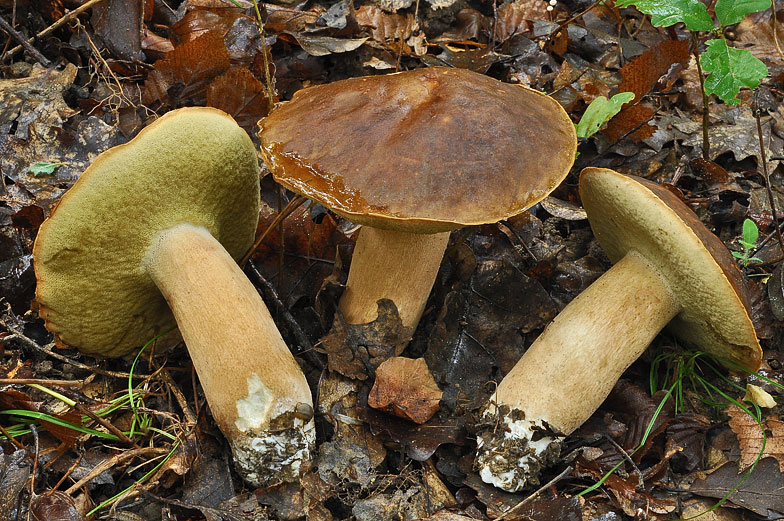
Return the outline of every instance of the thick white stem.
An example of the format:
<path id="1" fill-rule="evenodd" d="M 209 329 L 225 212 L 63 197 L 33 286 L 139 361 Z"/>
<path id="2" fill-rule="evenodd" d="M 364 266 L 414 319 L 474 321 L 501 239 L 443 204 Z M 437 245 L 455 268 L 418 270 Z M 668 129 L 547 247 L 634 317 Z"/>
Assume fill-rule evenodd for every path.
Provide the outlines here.
<path id="1" fill-rule="evenodd" d="M 503 409 L 500 427 L 493 436 L 481 435 L 477 463 L 484 480 L 507 490 L 519 490 L 528 481 L 534 481 L 541 467 L 557 457 L 557 448 L 550 447 L 549 430 L 566 436 L 587 420 L 606 398 L 621 375 L 640 355 L 660 331 L 680 310 L 680 306 L 660 274 L 641 256 L 633 252 L 628 254 L 564 308 L 500 383 L 485 414 L 493 417 Z M 516 460 L 509 461 L 509 452 L 513 445 Z M 529 447 L 520 447 L 524 441 Z"/>
<path id="2" fill-rule="evenodd" d="M 260 486 L 298 479 L 300 463 L 308 458 L 314 440 L 313 421 L 305 416 L 308 410 L 312 411 L 311 395 L 303 373 L 286 346 L 261 298 L 230 255 L 206 229 L 185 224 L 165 231 L 154 240 L 145 257 L 145 268 L 168 302 L 187 347 L 216 423 L 230 442 L 239 471 L 248 482 Z"/>
<path id="3" fill-rule="evenodd" d="M 433 234 L 420 234 L 378 229 L 365 226 L 361 231 L 354 250 L 345 291 L 338 307 L 348 324 L 358 324 L 370 322 L 377 318 L 377 300 L 384 298 L 390 299 L 396 304 L 402 323 L 413 330 L 417 326 L 432 288 L 449 239 L 449 232 Z"/>

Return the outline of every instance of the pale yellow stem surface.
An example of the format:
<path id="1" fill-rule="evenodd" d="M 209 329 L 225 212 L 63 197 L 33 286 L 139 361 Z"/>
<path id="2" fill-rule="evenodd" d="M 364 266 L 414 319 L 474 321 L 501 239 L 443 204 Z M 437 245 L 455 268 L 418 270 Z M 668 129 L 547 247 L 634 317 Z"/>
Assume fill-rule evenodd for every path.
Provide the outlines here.
<path id="1" fill-rule="evenodd" d="M 266 428 L 271 420 L 283 413 L 294 410 L 299 402 L 312 406 L 311 395 L 304 375 L 285 344 L 260 296 L 234 260 L 222 246 L 206 229 L 183 224 L 161 233 L 149 248 L 145 261 L 145 268 L 168 302 L 187 347 L 216 423 L 230 442 L 235 442 L 243 430 L 261 430 Z"/>
<path id="2" fill-rule="evenodd" d="M 449 239 L 449 232 L 433 234 L 421 234 L 377 229 L 365 226 L 361 230 L 353 254 L 346 289 L 338 306 L 348 324 L 358 324 L 370 322 L 377 318 L 377 300 L 384 298 L 391 299 L 397 306 L 403 324 L 413 329 L 417 326 L 432 288 Z"/>
<path id="3" fill-rule="evenodd" d="M 644 258 L 633 252 L 628 254 L 567 305 L 531 346 L 498 386 L 494 401 L 524 411 L 527 420 L 544 420 L 564 434 L 569 434 L 586 421 L 606 398 L 621 375 L 641 354 L 660 331 L 681 309 L 663 278 Z"/>

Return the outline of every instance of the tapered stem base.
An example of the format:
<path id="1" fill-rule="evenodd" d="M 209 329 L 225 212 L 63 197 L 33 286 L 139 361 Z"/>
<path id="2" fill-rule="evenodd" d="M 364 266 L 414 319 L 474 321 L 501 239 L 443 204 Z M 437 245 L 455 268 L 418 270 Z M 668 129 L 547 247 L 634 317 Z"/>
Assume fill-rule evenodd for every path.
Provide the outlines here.
<path id="1" fill-rule="evenodd" d="M 249 483 L 260 486 L 298 479 L 300 463 L 308 458 L 315 438 L 312 421 L 303 411 L 312 413 L 312 399 L 305 377 L 281 337 L 263 301 L 230 255 L 206 229 L 185 224 L 166 230 L 158 236 L 148 250 L 144 266 L 168 302 L 187 347 L 216 423 L 230 442 L 238 470 Z"/>
<path id="2" fill-rule="evenodd" d="M 476 464 L 485 481 L 510 491 L 517 491 L 529 482 L 534 483 L 539 470 L 558 456 L 558 451 L 551 447 L 549 440 L 559 443 L 550 433 L 569 434 L 587 420 L 606 398 L 621 375 L 642 353 L 658 333 L 681 309 L 666 282 L 646 259 L 632 251 L 565 307 L 500 383 L 485 413 L 489 418 L 497 417 L 501 426 L 491 435 L 480 435 Z"/>

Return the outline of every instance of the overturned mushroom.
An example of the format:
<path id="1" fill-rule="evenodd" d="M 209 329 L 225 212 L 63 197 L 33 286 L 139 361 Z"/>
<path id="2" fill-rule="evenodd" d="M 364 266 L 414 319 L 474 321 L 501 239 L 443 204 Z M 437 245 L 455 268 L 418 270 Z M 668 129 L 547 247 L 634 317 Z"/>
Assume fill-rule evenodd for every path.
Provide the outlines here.
<path id="1" fill-rule="evenodd" d="M 378 299 L 389 298 L 395 302 L 404 325 L 415 328 L 423 312 L 449 238 L 449 231 L 463 226 L 492 223 L 520 213 L 547 196 L 567 174 L 575 158 L 576 140 L 573 124 L 557 102 L 538 91 L 504 83 L 466 70 L 435 67 L 388 75 L 355 78 L 301 90 L 261 122 L 262 157 L 281 185 L 323 204 L 352 221 L 364 225 L 356 245 L 340 310 L 349 324 L 365 323 L 376 319 Z"/>
<path id="2" fill-rule="evenodd" d="M 620 376 L 666 325 L 684 342 L 748 370 L 757 370 L 761 362 L 761 350 L 748 311 L 750 307 L 743 279 L 727 249 L 676 196 L 652 182 L 605 169 L 585 168 L 580 177 L 580 195 L 596 238 L 615 265 L 564 308 L 499 384 L 484 414 L 498 420 L 498 428 L 479 435 L 476 465 L 483 480 L 509 491 L 517 491 L 529 483 L 537 484 L 539 471 L 558 458 L 562 436 L 570 434 L 593 414 L 607 396 Z"/>
<path id="3" fill-rule="evenodd" d="M 312 410 L 311 395 L 303 374 L 280 335 L 261 298 L 236 263 L 253 241 L 259 210 L 258 161 L 251 139 L 227 114 L 211 108 L 187 108 L 168 113 L 143 130 L 135 139 L 101 154 L 60 201 L 50 218 L 42 224 L 34 248 L 39 314 L 59 340 L 95 356 L 120 356 L 139 346 L 176 322 L 188 349 L 216 423 L 230 443 L 239 471 L 249 483 L 257 486 L 298 479 L 300 463 L 308 458 L 315 437 L 313 423 L 302 411 Z"/>

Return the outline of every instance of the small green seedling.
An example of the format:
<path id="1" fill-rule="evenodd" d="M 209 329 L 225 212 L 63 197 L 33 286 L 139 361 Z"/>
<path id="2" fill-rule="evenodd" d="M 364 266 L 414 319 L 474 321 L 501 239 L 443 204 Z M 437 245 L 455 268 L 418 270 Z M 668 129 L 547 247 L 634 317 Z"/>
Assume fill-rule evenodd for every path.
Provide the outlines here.
<path id="1" fill-rule="evenodd" d="M 589 104 L 579 122 L 575 125 L 578 138 L 587 138 L 598 132 L 601 127 L 621 110 L 622 105 L 631 101 L 635 95 L 631 92 L 623 92 L 615 95 L 609 100 L 605 96 L 600 96 L 596 98 Z"/>
<path id="2" fill-rule="evenodd" d="M 739 259 L 745 269 L 750 261 L 762 262 L 762 259 L 755 257 L 750 257 L 750 251 L 757 246 L 756 245 L 759 234 L 758 227 L 753 220 L 746 218 L 743 224 L 742 238 L 739 242 L 744 249 L 743 253 L 733 251 L 732 254 L 735 258 Z"/>
<path id="3" fill-rule="evenodd" d="M 59 162 L 58 163 L 46 162 L 36 162 L 28 167 L 28 172 L 32 174 L 35 177 L 44 177 L 48 176 L 53 175 L 57 168 L 66 164 Z"/>
<path id="4" fill-rule="evenodd" d="M 640 12 L 650 15 L 652 25 L 658 27 L 668 27 L 681 22 L 696 35 L 701 32 L 709 34 L 713 37 L 704 41 L 706 48 L 700 55 L 699 63 L 707 76 L 704 83 L 704 91 L 706 95 L 715 94 L 728 105 L 737 105 L 741 101 L 736 97 L 743 86 L 754 90 L 768 73 L 767 67 L 748 50 L 729 46 L 724 36 L 724 29 L 741 21 L 749 14 L 771 8 L 771 0 L 717 0 L 714 8 L 717 25 L 709 13 L 705 3 L 698 0 L 618 0 L 616 4 L 619 8 L 634 5 Z"/>

